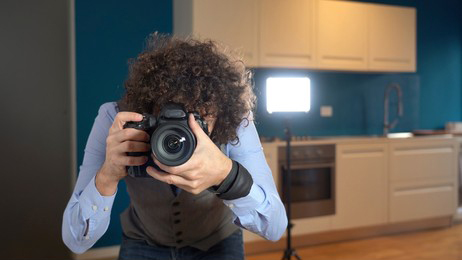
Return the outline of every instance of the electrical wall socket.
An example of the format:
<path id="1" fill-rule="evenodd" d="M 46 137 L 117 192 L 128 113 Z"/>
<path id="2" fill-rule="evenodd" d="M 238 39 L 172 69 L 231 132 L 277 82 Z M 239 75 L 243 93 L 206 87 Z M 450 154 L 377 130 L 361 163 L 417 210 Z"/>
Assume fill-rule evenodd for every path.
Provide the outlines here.
<path id="1" fill-rule="evenodd" d="M 333 109 L 332 106 L 321 106 L 320 111 L 321 118 L 322 117 L 332 117 L 333 113 Z"/>

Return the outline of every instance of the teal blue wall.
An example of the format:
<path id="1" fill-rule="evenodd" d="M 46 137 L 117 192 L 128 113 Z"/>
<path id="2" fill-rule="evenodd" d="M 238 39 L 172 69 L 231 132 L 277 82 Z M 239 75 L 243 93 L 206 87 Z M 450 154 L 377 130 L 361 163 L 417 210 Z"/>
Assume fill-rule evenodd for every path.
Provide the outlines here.
<path id="1" fill-rule="evenodd" d="M 76 65 L 77 87 L 77 145 L 78 163 L 81 164 L 86 141 L 99 107 L 102 103 L 119 99 L 123 92 L 123 84 L 128 72 L 127 60 L 136 56 L 143 48 L 145 38 L 150 33 L 156 31 L 168 33 L 172 33 L 172 2 L 163 0 L 134 0 L 130 1 L 116 0 L 75 0 L 76 31 Z M 119 214 L 128 206 L 129 202 L 125 187 L 125 183 L 121 181 L 111 215 L 111 221 L 107 232 L 97 243 L 95 247 L 108 246 L 121 243 L 121 232 Z"/>
<path id="2" fill-rule="evenodd" d="M 258 131 L 264 136 L 283 136 L 280 119 L 269 117 L 265 111 L 264 98 L 264 83 L 267 76 L 274 75 L 308 75 L 312 80 L 312 110 L 306 115 L 297 116 L 293 124 L 293 130 L 295 135 L 347 135 L 380 134 L 383 115 L 383 94 L 385 86 L 391 82 L 401 83 L 404 93 L 405 115 L 395 131 L 406 131 L 418 128 L 435 129 L 442 128 L 445 122 L 462 120 L 462 78 L 462 2 L 455 0 L 436 1 L 432 0 L 376 0 L 374 1 L 363 1 L 416 7 L 418 18 L 418 54 L 417 73 L 377 74 L 326 72 L 298 70 L 255 69 L 255 89 L 260 99 L 257 108 Z M 123 92 L 123 82 L 127 74 L 127 59 L 135 56 L 142 50 L 144 39 L 151 31 L 172 32 L 172 0 L 98 1 L 76 0 L 77 99 L 78 164 L 82 161 L 84 146 L 99 105 L 108 101 L 117 100 Z M 118 214 L 130 203 L 122 181 L 114 206 L 109 229 L 94 247 L 99 247 L 112 245 L 120 243 L 121 228 Z M 322 105 L 333 105 L 334 113 L 332 118 L 320 118 L 318 109 Z"/>
<path id="3" fill-rule="evenodd" d="M 444 127 L 445 122 L 449 121 L 460 120 L 462 115 L 461 96 L 462 81 L 461 77 L 462 69 L 462 1 L 458 0 L 445 0 L 441 1 L 423 0 L 392 0 L 388 1 L 384 0 L 365 1 L 366 2 L 386 3 L 399 5 L 412 6 L 417 8 L 418 21 L 417 39 L 418 49 L 417 55 L 418 59 L 417 69 L 420 80 L 421 95 L 420 100 L 420 112 L 419 127 L 424 128 L 435 129 Z"/>
<path id="4" fill-rule="evenodd" d="M 381 134 L 383 118 L 383 99 L 386 86 L 393 82 L 401 85 L 403 92 L 404 114 L 394 131 L 410 131 L 419 127 L 419 98 L 420 94 L 419 81 L 419 75 L 413 74 L 375 74 L 353 73 L 327 72 L 299 70 L 264 69 L 255 69 L 255 91 L 259 97 L 257 105 L 257 125 L 260 135 L 270 137 L 276 136 L 283 137 L 283 129 L 281 125 L 283 118 L 274 115 L 270 115 L 266 112 L 265 99 L 265 81 L 268 76 L 308 76 L 311 80 L 311 109 L 309 113 L 296 115 L 292 120 L 292 131 L 294 135 L 301 136 L 305 135 L 316 136 Z M 320 108 L 324 105 L 333 106 L 333 116 L 329 118 L 320 117 Z M 390 105 L 390 119 L 396 114 L 397 100 L 396 95 L 392 94 Z"/>
<path id="5" fill-rule="evenodd" d="M 418 23 L 418 73 L 421 79 L 420 120 L 420 128 L 443 128 L 446 121 L 460 121 L 462 112 L 461 101 L 461 93 L 462 83 L 461 79 L 462 67 L 462 2 L 458 0 L 435 1 L 427 0 L 423 1 L 419 0 L 417 5 L 419 18 Z"/>

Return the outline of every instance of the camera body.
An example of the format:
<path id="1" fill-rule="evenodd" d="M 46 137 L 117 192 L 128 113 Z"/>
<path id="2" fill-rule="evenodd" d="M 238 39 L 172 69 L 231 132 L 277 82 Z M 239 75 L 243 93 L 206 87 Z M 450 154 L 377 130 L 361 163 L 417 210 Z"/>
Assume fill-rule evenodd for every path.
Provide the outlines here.
<path id="1" fill-rule="evenodd" d="M 151 151 L 145 152 L 131 152 L 127 154 L 130 156 L 148 156 L 148 162 L 140 166 L 127 166 L 127 174 L 134 177 L 150 177 L 146 172 L 147 166 L 152 166 L 160 170 L 151 158 L 150 153 L 152 152 L 158 161 L 163 164 L 169 166 L 177 166 L 182 164 L 189 160 L 193 153 L 197 144 L 196 138 L 188 123 L 188 114 L 184 109 L 182 105 L 174 103 L 168 103 L 161 111 L 157 117 L 150 114 L 144 113 L 142 121 L 136 122 L 133 121 L 125 123 L 124 128 L 133 128 L 147 132 L 150 136 Z M 208 135 L 208 127 L 206 122 L 196 111 L 193 114 L 197 123 L 201 126 L 202 130 Z"/>

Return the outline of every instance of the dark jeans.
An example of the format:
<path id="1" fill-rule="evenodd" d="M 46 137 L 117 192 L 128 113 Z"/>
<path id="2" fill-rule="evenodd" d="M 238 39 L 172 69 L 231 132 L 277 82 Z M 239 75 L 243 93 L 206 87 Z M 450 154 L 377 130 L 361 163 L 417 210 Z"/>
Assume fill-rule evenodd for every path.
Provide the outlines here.
<path id="1" fill-rule="evenodd" d="M 185 247 L 178 249 L 174 247 L 156 246 L 152 246 L 148 244 L 143 240 L 136 240 L 123 236 L 123 238 L 119 254 L 119 260 L 135 260 L 139 259 L 162 260 L 168 259 L 175 260 L 191 259 L 192 260 L 200 259 L 207 260 L 237 260 L 244 259 L 244 252 L 243 245 L 242 230 L 238 230 L 227 238 L 219 242 L 213 246 L 207 251 L 203 251 L 192 247 Z"/>

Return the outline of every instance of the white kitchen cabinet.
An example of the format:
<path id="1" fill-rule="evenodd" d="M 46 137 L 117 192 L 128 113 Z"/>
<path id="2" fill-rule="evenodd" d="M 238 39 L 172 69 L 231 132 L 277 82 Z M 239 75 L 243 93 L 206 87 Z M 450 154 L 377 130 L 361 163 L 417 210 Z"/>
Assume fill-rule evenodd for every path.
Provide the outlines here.
<path id="1" fill-rule="evenodd" d="M 204 39 L 211 39 L 222 43 L 239 54 L 247 66 L 253 67 L 306 68 L 328 70 L 402 72 L 416 72 L 416 13 L 415 8 L 381 5 L 348 1 L 319 0 L 173 0 L 174 35 L 194 35 Z"/>
<path id="2" fill-rule="evenodd" d="M 367 36 L 368 30 L 368 4 L 343 1 L 334 1 L 322 0 L 318 2 L 317 15 L 316 45 L 317 51 L 317 67 L 323 69 L 346 70 L 353 70 L 366 71 L 368 67 L 367 53 L 368 49 L 368 40 Z"/>
<path id="3" fill-rule="evenodd" d="M 388 145 L 385 143 L 376 143 L 374 144 L 341 144 L 337 145 L 336 158 L 336 214 L 332 221 L 332 229 L 342 229 L 384 224 L 387 222 L 388 216 L 387 208 L 388 200 Z"/>
<path id="4" fill-rule="evenodd" d="M 452 140 L 443 141 L 439 140 L 420 140 L 398 143 L 394 143 L 390 144 L 390 189 L 389 193 L 390 207 L 389 218 L 391 222 L 397 222 L 422 219 L 443 216 L 453 215 L 457 207 L 457 177 L 456 173 L 458 148 L 456 142 Z"/>
<path id="5" fill-rule="evenodd" d="M 174 34 L 183 36 L 192 34 L 203 39 L 211 39 L 224 44 L 226 46 L 238 52 L 245 62 L 246 66 L 257 66 L 258 62 L 258 0 L 174 0 L 174 20 L 173 24 L 174 30 Z"/>
<path id="6" fill-rule="evenodd" d="M 316 45 L 317 67 L 323 69 L 395 72 L 416 72 L 416 9 L 414 8 L 372 4 L 358 3 L 343 1 L 319 0 L 317 16 Z"/>
<path id="7" fill-rule="evenodd" d="M 259 67 L 281 67 L 304 68 L 310 68 L 314 67 L 314 28 L 315 0 L 292 0 L 288 1 L 274 0 L 260 0 L 259 38 L 259 56 L 260 58 Z"/>
<path id="8" fill-rule="evenodd" d="M 295 228 L 292 230 L 295 237 L 311 234 L 331 232 L 344 234 L 349 230 L 353 233 L 362 232 L 369 227 L 373 230 L 378 227 L 376 234 L 388 234 L 387 226 L 396 231 L 403 229 L 409 231 L 408 227 L 403 228 L 406 221 L 411 226 L 415 223 L 452 218 L 457 208 L 457 171 L 459 148 L 459 142 L 452 138 L 443 137 L 399 138 L 346 138 L 293 142 L 292 145 L 321 144 L 336 144 L 335 190 L 336 206 L 336 214 L 312 218 L 294 219 Z M 285 146 L 285 142 L 276 141 L 262 144 L 269 164 L 276 181 L 278 178 L 277 149 Z M 264 241 L 260 237 L 245 230 L 244 239 L 246 243 Z M 268 243 L 269 248 L 273 245 Z"/>
<path id="9" fill-rule="evenodd" d="M 381 5 L 368 5 L 369 21 L 369 70 L 374 71 L 391 71 L 412 72 L 416 72 L 416 12 L 415 8 L 401 7 Z"/>

